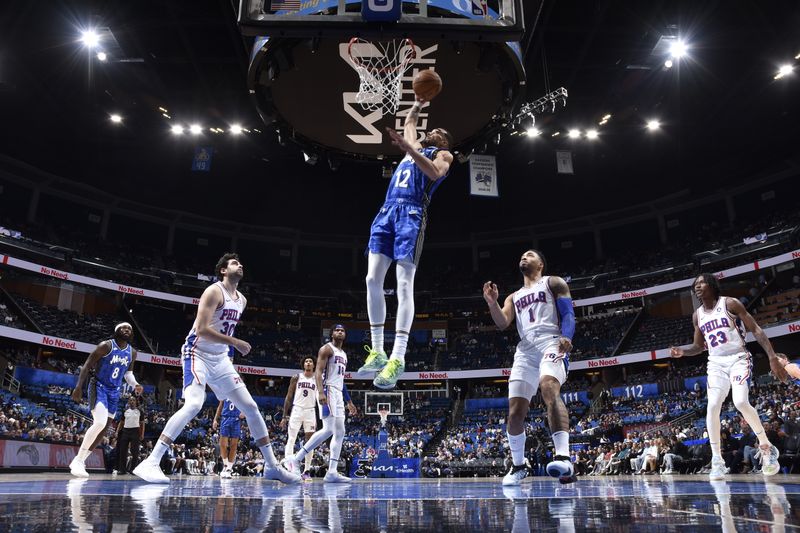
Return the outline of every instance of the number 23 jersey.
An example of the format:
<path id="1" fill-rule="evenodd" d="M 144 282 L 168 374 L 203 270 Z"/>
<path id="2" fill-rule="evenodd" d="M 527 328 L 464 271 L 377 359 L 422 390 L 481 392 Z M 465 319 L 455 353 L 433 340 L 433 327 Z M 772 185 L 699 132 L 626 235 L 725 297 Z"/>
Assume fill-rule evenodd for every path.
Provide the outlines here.
<path id="1" fill-rule="evenodd" d="M 697 309 L 697 316 L 698 326 L 704 338 L 710 357 L 735 355 L 747 351 L 741 320 L 735 317 L 728 311 L 726 297 L 722 296 L 718 300 L 711 311 L 706 311 L 702 305 Z"/>

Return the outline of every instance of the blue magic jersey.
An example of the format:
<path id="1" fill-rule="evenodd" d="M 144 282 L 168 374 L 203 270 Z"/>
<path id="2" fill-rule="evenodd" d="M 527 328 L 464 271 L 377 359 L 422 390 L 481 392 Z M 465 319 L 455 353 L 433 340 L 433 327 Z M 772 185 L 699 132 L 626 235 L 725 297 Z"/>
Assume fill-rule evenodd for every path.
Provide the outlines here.
<path id="1" fill-rule="evenodd" d="M 112 348 L 109 354 L 100 359 L 97 365 L 95 373 L 95 380 L 99 383 L 108 388 L 119 388 L 123 380 L 124 374 L 128 369 L 132 360 L 132 346 L 128 344 L 125 349 L 120 349 L 114 339 L 110 340 Z"/>
<path id="2" fill-rule="evenodd" d="M 447 175 L 435 181 L 427 177 L 415 163 L 410 155 L 406 155 L 398 165 L 393 175 L 388 188 L 385 203 L 391 203 L 401 199 L 425 207 L 429 204 L 431 196 Z M 429 160 L 434 160 L 440 149 L 435 147 L 427 147 L 420 150 Z"/>
<path id="3" fill-rule="evenodd" d="M 233 419 L 238 419 L 241 412 L 230 400 L 226 399 L 223 404 L 223 408 L 221 414 L 221 418 L 226 419 L 224 418 Z"/>

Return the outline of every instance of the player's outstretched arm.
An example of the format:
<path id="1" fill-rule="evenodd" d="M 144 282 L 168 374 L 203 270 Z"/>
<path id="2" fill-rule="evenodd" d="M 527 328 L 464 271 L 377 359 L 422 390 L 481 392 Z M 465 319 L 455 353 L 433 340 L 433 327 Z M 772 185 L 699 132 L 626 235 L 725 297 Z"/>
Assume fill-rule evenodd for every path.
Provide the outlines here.
<path id="1" fill-rule="evenodd" d="M 391 139 L 393 144 L 398 147 L 409 155 L 420 169 L 430 180 L 435 181 L 446 175 L 453 161 L 453 157 L 449 150 L 443 149 L 438 151 L 433 161 L 429 159 L 403 137 L 387 126 L 386 130 Z"/>
<path id="2" fill-rule="evenodd" d="M 76 385 L 71 396 L 76 403 L 80 403 L 82 400 L 82 391 L 88 377 L 90 371 L 94 369 L 98 361 L 110 353 L 112 349 L 112 345 L 110 341 L 103 341 L 90 353 L 81 369 Z"/>
<path id="3" fill-rule="evenodd" d="M 773 347 L 769 339 L 762 329 L 740 301 L 732 298 L 726 298 L 725 300 L 728 311 L 741 320 L 746 330 L 752 333 L 759 344 L 766 352 L 770 363 L 770 367 L 773 374 L 778 380 L 785 383 L 788 379 L 788 375 L 786 370 L 781 362 L 777 357 Z"/>
<path id="4" fill-rule="evenodd" d="M 513 299 L 511 294 L 507 297 L 502 308 L 498 304 L 499 291 L 496 285 L 488 280 L 483 287 L 483 296 L 488 305 L 491 317 L 498 328 L 502 330 L 506 329 L 514 320 Z"/>
<path id="5" fill-rule="evenodd" d="M 298 379 L 298 375 L 294 375 L 291 379 L 290 382 L 286 397 L 285 398 L 283 410 L 283 418 L 281 419 L 280 426 L 283 429 L 287 425 L 291 407 L 292 407 L 294 396 Z"/>
<path id="6" fill-rule="evenodd" d="M 328 360 L 333 354 L 333 350 L 328 343 L 319 349 L 315 371 L 315 378 L 317 386 L 318 398 L 318 402 L 322 405 L 327 405 L 327 397 L 324 391 L 323 384 L 323 371 L 327 368 Z"/>
<path id="7" fill-rule="evenodd" d="M 215 285 L 211 285 L 204 290 L 199 302 L 196 322 L 197 324 L 197 334 L 204 338 L 218 342 L 234 346 L 242 355 L 246 355 L 250 352 L 251 346 L 247 342 L 225 334 L 210 327 L 214 312 L 224 303 L 222 294 L 219 288 Z"/>
<path id="8" fill-rule="evenodd" d="M 697 355 L 705 350 L 705 343 L 704 338 L 699 328 L 696 312 L 692 314 L 693 319 L 694 331 L 693 344 L 689 347 L 685 349 L 678 347 L 671 347 L 670 352 L 671 357 L 678 358 L 685 356 L 693 356 Z"/>
<path id="9" fill-rule="evenodd" d="M 403 138 L 412 146 L 415 151 L 420 149 L 421 145 L 418 139 L 417 130 L 417 126 L 419 114 L 426 101 L 416 96 L 416 100 L 405 119 L 403 133 Z"/>

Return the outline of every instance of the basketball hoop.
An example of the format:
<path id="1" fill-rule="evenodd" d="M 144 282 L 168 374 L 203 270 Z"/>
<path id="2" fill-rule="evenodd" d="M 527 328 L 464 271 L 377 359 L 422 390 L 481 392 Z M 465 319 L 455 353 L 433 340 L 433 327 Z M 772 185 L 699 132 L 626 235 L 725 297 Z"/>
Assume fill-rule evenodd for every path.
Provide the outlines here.
<path id="1" fill-rule="evenodd" d="M 378 412 L 379 415 L 381 420 L 381 427 L 385 428 L 387 423 L 387 419 L 390 413 L 391 412 L 387 409 L 380 409 Z"/>
<path id="2" fill-rule="evenodd" d="M 382 115 L 394 114 L 399 106 L 401 91 L 401 80 L 411 62 L 416 56 L 415 48 L 411 39 L 399 39 L 382 42 L 371 42 L 354 36 L 350 41 L 348 47 L 348 55 L 353 67 L 359 75 L 360 82 L 356 100 L 364 110 L 373 111 L 380 111 Z"/>

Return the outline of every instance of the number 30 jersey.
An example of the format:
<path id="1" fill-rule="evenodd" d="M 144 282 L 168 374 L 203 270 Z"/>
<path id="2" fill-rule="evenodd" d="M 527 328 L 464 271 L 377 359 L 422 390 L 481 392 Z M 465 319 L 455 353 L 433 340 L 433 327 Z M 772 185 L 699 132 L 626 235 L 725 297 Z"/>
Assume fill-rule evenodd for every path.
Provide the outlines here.
<path id="1" fill-rule="evenodd" d="M 245 302 L 244 298 L 237 290 L 235 297 L 229 295 L 221 282 L 214 283 L 223 294 L 223 304 L 214 311 L 210 324 L 211 328 L 229 336 L 234 336 L 235 329 L 243 313 Z M 227 344 L 200 337 L 197 333 L 197 325 L 195 322 L 182 348 L 183 357 L 195 356 L 197 351 L 211 355 L 230 355 L 230 348 Z"/>
<path id="2" fill-rule="evenodd" d="M 703 335 L 710 357 L 735 355 L 747 351 L 743 327 L 741 321 L 730 313 L 727 308 L 726 297 L 721 296 L 711 311 L 706 311 L 702 305 L 697 310 L 698 327 Z"/>
<path id="3" fill-rule="evenodd" d="M 540 280 L 530 287 L 524 287 L 515 292 L 512 299 L 515 308 L 517 329 L 522 343 L 531 344 L 538 338 L 542 336 L 560 336 L 559 320 L 554 297 L 548 285 L 549 276 L 542 276 Z"/>

